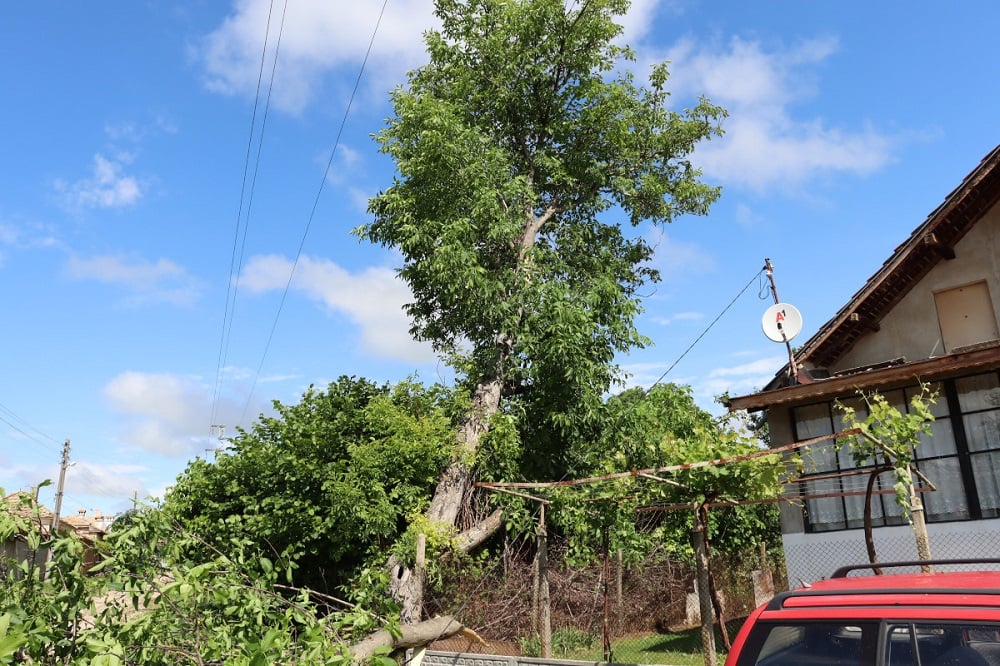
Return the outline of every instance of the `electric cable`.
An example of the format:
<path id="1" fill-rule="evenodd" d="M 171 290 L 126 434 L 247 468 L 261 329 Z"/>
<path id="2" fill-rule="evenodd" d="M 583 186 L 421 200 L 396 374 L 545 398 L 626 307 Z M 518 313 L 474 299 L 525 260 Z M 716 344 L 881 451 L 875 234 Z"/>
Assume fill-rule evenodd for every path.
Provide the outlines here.
<path id="1" fill-rule="evenodd" d="M 319 186 L 317 191 L 285 286 L 259 363 L 241 413 L 240 422 L 244 420 L 269 351 L 298 265 L 304 249 L 305 243 L 317 211 L 320 199 L 326 183 L 350 113 L 368 61 L 372 51 L 379 28 L 383 19 L 388 0 L 384 0 L 345 110 Z"/>
<path id="2" fill-rule="evenodd" d="M 276 68 L 287 3 L 285 2 L 274 56 L 270 83 L 260 131 L 256 132 L 257 111 L 260 104 L 261 91 L 268 44 L 271 31 L 271 21 L 275 0 L 271 0 L 265 30 L 251 119 L 243 172 L 230 266 L 224 314 L 220 339 L 215 386 L 212 404 L 210 426 L 216 423 L 222 383 L 222 373 L 227 361 L 238 290 L 238 275 L 242 267 L 254 187 L 262 150 L 264 130 L 270 98 L 270 89 L 273 85 L 274 73 Z M 258 148 L 250 192 L 246 192 L 255 132 L 258 136 Z M 244 217 L 244 200 L 248 201 Z"/>
<path id="3" fill-rule="evenodd" d="M 58 451 L 58 448 L 53 448 L 49 441 L 57 445 L 60 443 L 56 439 L 34 427 L 7 407 L 0 402 L 0 411 L 4 412 L 7 416 L 0 414 L 0 421 L 27 438 L 54 450 Z M 16 420 L 24 426 L 24 429 L 11 421 Z M 25 428 L 34 431 L 37 436 L 26 431 Z"/>
<path id="4" fill-rule="evenodd" d="M 750 287 L 764 272 L 766 268 L 761 268 L 729 303 L 696 338 L 687 348 L 661 375 L 657 380 L 646 389 L 647 391 L 660 384 L 669 372 L 690 352 L 711 329 L 728 311 L 732 306 Z"/>

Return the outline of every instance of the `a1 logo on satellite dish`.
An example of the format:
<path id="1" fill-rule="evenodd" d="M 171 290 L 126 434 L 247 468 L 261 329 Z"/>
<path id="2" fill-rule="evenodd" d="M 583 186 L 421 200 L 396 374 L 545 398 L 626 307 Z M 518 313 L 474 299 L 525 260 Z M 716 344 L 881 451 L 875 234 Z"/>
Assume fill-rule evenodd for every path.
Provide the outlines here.
<path id="1" fill-rule="evenodd" d="M 802 330 L 802 316 L 796 307 L 786 303 L 777 303 L 766 310 L 762 318 L 762 328 L 765 335 L 772 341 L 780 343 L 790 341 Z"/>

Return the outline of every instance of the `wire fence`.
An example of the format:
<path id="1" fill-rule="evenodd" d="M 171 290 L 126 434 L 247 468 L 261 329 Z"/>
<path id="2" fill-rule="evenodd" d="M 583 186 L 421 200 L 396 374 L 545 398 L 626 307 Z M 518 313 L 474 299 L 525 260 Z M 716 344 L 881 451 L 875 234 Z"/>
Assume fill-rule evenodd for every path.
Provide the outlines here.
<path id="1" fill-rule="evenodd" d="M 649 553 L 640 563 L 624 564 L 615 552 L 587 567 L 571 567 L 566 561 L 566 544 L 554 539 L 549 546 L 548 586 L 551 621 L 551 658 L 629 664 L 702 664 L 699 604 L 694 563 L 668 551 Z M 533 545 L 524 541 L 509 546 L 492 566 L 462 563 L 433 582 L 425 607 L 427 616 L 452 614 L 482 640 L 460 635 L 431 645 L 433 651 L 529 657 L 543 656 L 539 629 L 540 603 Z M 825 539 L 808 543 L 787 543 L 784 550 L 712 558 L 711 566 L 723 604 L 723 613 L 730 640 L 747 614 L 774 594 L 807 582 L 829 577 L 837 567 L 869 562 L 862 530 L 852 530 L 822 535 Z M 1000 520 L 995 527 L 957 523 L 929 525 L 932 556 L 936 559 L 994 558 L 1000 550 Z M 918 560 L 912 528 L 906 525 L 875 530 L 875 544 L 878 561 Z M 725 638 L 716 624 L 717 650 L 725 653 Z M 979 564 L 946 568 L 1000 568 Z M 917 566 L 893 571 L 918 571 Z"/>
<path id="2" fill-rule="evenodd" d="M 694 564 L 663 552 L 652 553 L 636 564 L 624 564 L 615 553 L 609 553 L 605 561 L 586 567 L 571 567 L 565 563 L 566 544 L 557 541 L 549 546 L 548 578 L 552 657 L 575 660 L 659 664 L 700 663 L 700 617 Z M 494 568 L 482 569 L 465 565 L 446 574 L 434 585 L 425 610 L 429 616 L 451 614 L 481 637 L 482 643 L 468 637 L 454 637 L 429 646 L 440 651 L 532 657 L 541 656 L 536 568 L 529 545 L 509 548 Z M 780 555 L 755 553 L 748 561 L 716 559 L 711 563 L 724 601 L 724 616 L 727 620 L 742 619 L 762 601 L 761 594 L 785 588 L 784 567 Z"/>
<path id="3" fill-rule="evenodd" d="M 849 530 L 809 536 L 798 542 L 786 537 L 784 552 L 787 568 L 787 575 L 793 587 L 809 582 L 827 578 L 839 567 L 870 562 L 862 530 Z M 1000 520 L 936 523 L 927 525 L 931 559 L 942 560 L 997 558 L 1000 551 Z M 878 562 L 891 562 L 914 561 L 919 559 L 913 529 L 908 525 L 878 528 L 874 532 L 875 555 Z M 978 563 L 974 565 L 952 566 L 948 569 L 996 569 L 1000 566 Z M 917 567 L 898 569 L 899 572 L 915 572 Z"/>

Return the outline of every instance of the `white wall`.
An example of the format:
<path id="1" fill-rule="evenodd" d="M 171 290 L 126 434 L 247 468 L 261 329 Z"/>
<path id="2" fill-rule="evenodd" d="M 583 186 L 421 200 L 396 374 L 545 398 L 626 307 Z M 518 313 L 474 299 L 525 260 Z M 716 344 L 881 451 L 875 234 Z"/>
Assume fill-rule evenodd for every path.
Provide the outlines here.
<path id="1" fill-rule="evenodd" d="M 829 577 L 838 567 L 869 562 L 862 529 L 811 534 L 799 532 L 783 535 L 789 586 L 793 588 Z M 927 527 L 932 557 L 937 559 L 1000 558 L 1000 519 L 930 524 Z M 908 525 L 897 526 L 877 528 L 873 531 L 877 558 L 881 562 L 918 560 L 913 529 Z"/>
<path id="2" fill-rule="evenodd" d="M 911 362 L 945 354 L 936 312 L 934 292 L 961 286 L 986 279 L 995 313 L 1000 313 L 1000 204 L 991 209 L 956 246 L 954 259 L 941 261 L 880 321 L 880 330 L 862 337 L 837 363 L 834 371 L 882 362 L 902 356 Z"/>

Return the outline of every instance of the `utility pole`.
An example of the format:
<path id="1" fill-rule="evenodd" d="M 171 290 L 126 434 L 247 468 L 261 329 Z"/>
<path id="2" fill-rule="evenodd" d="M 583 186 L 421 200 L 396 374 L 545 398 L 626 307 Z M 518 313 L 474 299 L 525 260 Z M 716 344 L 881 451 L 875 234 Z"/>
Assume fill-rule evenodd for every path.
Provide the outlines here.
<path id="1" fill-rule="evenodd" d="M 795 358 L 790 342 L 783 329 L 779 326 L 781 332 L 781 336 L 787 350 L 789 361 L 789 368 L 793 382 L 798 384 L 800 380 Z M 780 303 L 775 281 L 774 276 L 774 268 L 769 258 L 765 258 L 765 268 L 767 277 L 770 283 L 770 287 L 775 305 Z"/>
<path id="2" fill-rule="evenodd" d="M 66 472 L 69 465 L 70 439 L 66 439 L 64 443 L 60 468 L 60 473 L 56 491 L 54 512 L 50 529 L 50 534 L 54 536 L 58 530 L 59 521 L 64 489 Z"/>

